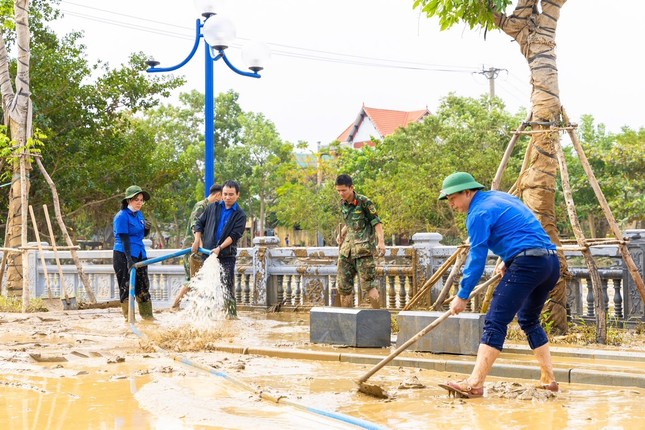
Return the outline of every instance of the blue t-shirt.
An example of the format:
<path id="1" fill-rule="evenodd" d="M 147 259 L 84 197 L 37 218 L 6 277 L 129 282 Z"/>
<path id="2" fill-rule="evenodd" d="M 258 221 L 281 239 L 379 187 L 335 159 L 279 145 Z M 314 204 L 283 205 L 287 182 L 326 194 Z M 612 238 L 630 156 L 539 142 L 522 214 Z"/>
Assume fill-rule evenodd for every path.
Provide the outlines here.
<path id="1" fill-rule="evenodd" d="M 114 236 L 115 240 L 114 245 L 114 250 L 126 253 L 119 234 L 128 234 L 130 241 L 130 251 L 132 257 L 143 259 L 147 258 L 145 247 L 143 243 L 145 224 L 145 219 L 141 211 L 133 212 L 128 208 L 120 210 L 115 216 L 113 222 Z"/>
<path id="2" fill-rule="evenodd" d="M 479 281 L 484 271 L 489 248 L 496 255 L 506 262 L 522 251 L 533 248 L 551 249 L 556 250 L 555 246 L 532 211 L 518 198 L 507 193 L 496 191 L 477 191 L 470 204 L 466 221 L 470 242 L 470 250 L 464 268 L 458 297 L 466 299 Z"/>
<path id="3" fill-rule="evenodd" d="M 219 223 L 217 228 L 216 237 L 216 243 L 220 243 L 221 236 L 224 229 L 233 212 L 237 210 L 240 206 L 236 202 L 231 208 L 227 209 L 224 201 L 219 201 L 221 202 L 216 203 L 221 205 L 221 209 Z"/>

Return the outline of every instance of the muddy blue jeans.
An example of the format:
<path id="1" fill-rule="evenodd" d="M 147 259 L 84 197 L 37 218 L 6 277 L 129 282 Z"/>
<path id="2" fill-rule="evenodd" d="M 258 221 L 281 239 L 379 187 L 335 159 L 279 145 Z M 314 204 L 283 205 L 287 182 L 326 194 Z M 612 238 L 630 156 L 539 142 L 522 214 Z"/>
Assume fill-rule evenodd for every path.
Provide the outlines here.
<path id="1" fill-rule="evenodd" d="M 560 273 L 560 265 L 557 255 L 547 255 L 545 256 L 522 256 L 514 258 L 507 267 L 506 273 L 495 290 L 489 310 L 486 316 L 481 343 L 485 344 L 501 351 L 507 332 L 507 327 L 517 314 L 519 325 L 526 335 L 531 349 L 535 349 L 547 343 L 548 338 L 539 321 L 540 314 L 551 290 L 556 286 Z"/>

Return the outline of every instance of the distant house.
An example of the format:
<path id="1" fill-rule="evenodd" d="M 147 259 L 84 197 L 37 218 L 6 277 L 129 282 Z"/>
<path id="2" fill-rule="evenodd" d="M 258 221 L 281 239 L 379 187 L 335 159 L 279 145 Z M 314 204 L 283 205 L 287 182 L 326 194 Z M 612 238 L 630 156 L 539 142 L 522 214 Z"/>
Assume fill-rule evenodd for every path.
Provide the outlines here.
<path id="1" fill-rule="evenodd" d="M 372 135 L 380 140 L 393 133 L 400 127 L 404 127 L 413 122 L 420 122 L 431 113 L 426 109 L 409 112 L 385 109 L 370 108 L 363 105 L 357 117 L 337 139 L 342 145 L 346 145 L 355 148 L 360 148 L 366 145 L 372 146 L 376 145 L 371 140 Z"/>

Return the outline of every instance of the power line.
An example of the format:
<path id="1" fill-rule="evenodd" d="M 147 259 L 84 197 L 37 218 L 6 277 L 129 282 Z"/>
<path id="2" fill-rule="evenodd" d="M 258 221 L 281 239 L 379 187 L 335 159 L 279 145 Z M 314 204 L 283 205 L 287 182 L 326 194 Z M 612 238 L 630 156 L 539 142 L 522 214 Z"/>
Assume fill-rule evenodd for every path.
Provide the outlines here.
<path id="1" fill-rule="evenodd" d="M 456 73 L 474 73 L 475 68 L 467 66 L 440 65 L 396 60 L 384 58 L 361 56 L 313 49 L 284 44 L 270 43 L 268 44 L 279 49 L 272 49 L 272 54 L 290 58 L 341 64 L 383 68 L 410 70 Z M 138 24 L 129 23 L 117 18 L 114 19 L 65 9 L 60 9 L 64 14 L 91 21 L 98 22 L 114 26 L 162 36 L 187 40 L 194 40 L 194 36 Z M 62 3 L 116 16 L 193 32 L 195 31 L 186 27 L 120 13 L 63 0 Z M 231 47 L 240 49 L 241 44 L 233 43 Z M 249 39 L 239 38 L 244 41 Z"/>

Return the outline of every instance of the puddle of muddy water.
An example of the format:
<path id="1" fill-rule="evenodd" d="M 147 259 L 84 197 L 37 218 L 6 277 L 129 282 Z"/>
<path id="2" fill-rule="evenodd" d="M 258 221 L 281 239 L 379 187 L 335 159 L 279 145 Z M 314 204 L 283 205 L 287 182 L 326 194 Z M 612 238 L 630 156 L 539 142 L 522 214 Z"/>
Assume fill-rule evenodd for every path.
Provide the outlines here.
<path id="1" fill-rule="evenodd" d="M 264 429 L 339 429 L 356 428 L 342 422 L 306 412 L 294 407 L 263 401 L 256 393 L 237 387 L 224 379 L 166 366 L 163 371 L 148 373 L 150 369 L 136 369 L 124 365 L 116 367 L 117 374 L 103 375 L 99 369 L 88 370 L 87 374 L 70 377 L 44 377 L 24 375 L 3 375 L 0 379 L 0 429 L 104 429 L 127 430 L 154 429 L 246 429 L 260 426 Z"/>
<path id="2" fill-rule="evenodd" d="M 115 379 L 87 376 L 70 378 L 64 377 L 54 378 L 28 377 L 20 375 L 2 377 L 0 388 L 2 395 L 0 401 L 0 429 L 67 429 L 76 428 L 81 429 L 102 428 L 125 429 L 148 428 L 153 416 L 139 407 L 133 396 L 137 389 L 137 384 L 144 384 L 150 380 L 146 377 Z"/>
<path id="3" fill-rule="evenodd" d="M 378 400 L 358 392 L 354 381 L 371 369 L 370 365 L 335 362 L 287 359 L 200 351 L 182 353 L 189 359 L 230 375 L 232 381 L 179 363 L 163 353 L 141 351 L 136 335 L 127 332 L 121 316 L 98 312 L 93 316 L 79 314 L 78 321 L 67 315 L 56 321 L 33 324 L 27 331 L 23 322 L 8 331 L 0 324 L 6 349 L 0 352 L 0 429 L 38 430 L 43 429 L 254 429 L 313 429 L 358 428 L 349 424 L 307 412 L 306 407 L 357 418 L 386 428 L 397 429 L 625 429 L 640 429 L 645 416 L 641 389 L 562 384 L 563 391 L 556 398 L 543 401 L 498 398 L 488 393 L 485 398 L 472 400 L 452 399 L 436 384 L 464 376 L 429 370 L 385 366 L 367 381 L 380 385 L 394 396 L 388 400 Z M 308 314 L 241 314 L 239 321 L 219 321 L 234 337 L 218 341 L 246 346 L 254 344 L 276 346 L 306 342 L 308 338 Z M 70 361 L 58 363 L 34 363 L 27 354 L 33 351 L 63 355 Z M 156 324 L 138 327 L 149 333 L 162 330 L 172 314 L 160 313 Z M 70 354 L 71 346 L 85 352 L 99 350 L 103 356 L 81 358 Z M 398 388 L 401 382 L 414 377 L 426 388 L 412 389 Z M 260 392 L 283 398 L 288 402 L 278 403 L 260 399 Z M 125 362 L 108 364 L 109 352 L 125 355 Z M 504 379 L 488 378 L 488 387 Z M 236 380 L 253 389 L 240 387 Z M 529 386 L 535 381 L 519 381 Z"/>

